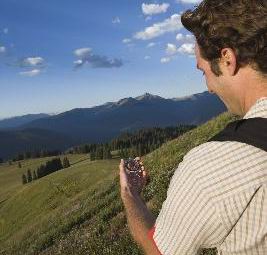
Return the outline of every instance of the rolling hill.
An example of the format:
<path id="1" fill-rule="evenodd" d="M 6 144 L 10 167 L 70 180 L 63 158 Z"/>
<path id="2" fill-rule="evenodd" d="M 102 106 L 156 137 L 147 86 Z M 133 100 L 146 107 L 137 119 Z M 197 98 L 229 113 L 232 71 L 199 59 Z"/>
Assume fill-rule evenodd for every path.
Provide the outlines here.
<path id="1" fill-rule="evenodd" d="M 99 161 L 91 162 L 87 159 L 73 165 L 68 169 L 57 172 L 26 185 L 18 185 L 3 198 L 0 208 L 0 254 L 54 254 L 82 254 L 103 255 L 107 254 L 116 255 L 139 255 L 143 254 L 130 237 L 120 197 L 118 178 L 118 158 L 110 161 Z M 154 214 L 157 215 L 165 198 L 170 179 L 176 167 L 182 160 L 184 155 L 192 148 L 206 141 L 221 130 L 231 121 L 236 119 L 226 112 L 218 117 L 204 124 L 165 144 L 158 149 L 144 157 L 144 163 L 150 174 L 150 182 L 144 192 L 144 198 Z M 11 170 L 3 163 L 0 167 L 0 173 L 4 173 L 5 179 L 10 175 L 14 177 L 16 173 L 15 169 Z M 202 254 L 209 255 L 216 254 L 214 250 L 205 250 Z M 11 178 L 4 188 L 10 187 L 15 180 Z M 25 169 L 33 161 L 21 162 Z"/>

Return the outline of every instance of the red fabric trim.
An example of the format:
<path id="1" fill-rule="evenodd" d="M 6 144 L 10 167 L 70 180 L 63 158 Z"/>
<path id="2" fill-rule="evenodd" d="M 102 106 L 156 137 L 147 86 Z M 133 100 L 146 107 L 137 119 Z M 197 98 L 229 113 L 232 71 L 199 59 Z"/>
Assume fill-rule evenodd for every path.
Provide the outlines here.
<path id="1" fill-rule="evenodd" d="M 152 239 L 152 241 L 157 249 L 158 253 L 161 255 L 162 255 L 158 248 L 156 243 L 153 237 L 153 236 L 155 232 L 156 226 L 154 225 L 148 232 L 148 237 L 151 241 Z"/>
<path id="2" fill-rule="evenodd" d="M 151 239 L 152 241 L 153 237 L 155 230 L 155 225 L 149 230 L 148 235 L 149 239 Z"/>

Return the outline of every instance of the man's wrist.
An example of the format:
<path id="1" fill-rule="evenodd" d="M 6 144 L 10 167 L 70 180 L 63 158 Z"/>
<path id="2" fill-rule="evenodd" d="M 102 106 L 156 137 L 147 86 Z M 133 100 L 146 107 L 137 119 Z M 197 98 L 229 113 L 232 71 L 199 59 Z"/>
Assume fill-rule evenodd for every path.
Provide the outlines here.
<path id="1" fill-rule="evenodd" d="M 130 201 L 135 201 L 141 198 L 140 194 L 136 191 L 131 190 L 130 187 L 126 186 L 122 188 L 121 189 L 121 197 L 124 204 L 125 204 Z"/>

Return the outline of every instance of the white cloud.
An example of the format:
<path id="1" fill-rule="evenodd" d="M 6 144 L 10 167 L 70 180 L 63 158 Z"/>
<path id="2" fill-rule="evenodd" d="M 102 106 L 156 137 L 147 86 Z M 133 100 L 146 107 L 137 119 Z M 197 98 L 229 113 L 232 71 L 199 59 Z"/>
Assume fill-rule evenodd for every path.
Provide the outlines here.
<path id="1" fill-rule="evenodd" d="M 179 41 L 181 41 L 191 43 L 195 42 L 195 38 L 194 35 L 188 34 L 185 35 L 181 33 L 178 33 L 176 36 L 176 40 Z"/>
<path id="2" fill-rule="evenodd" d="M 189 41 L 194 42 L 195 40 L 195 39 L 194 35 L 187 34 L 185 37 L 186 40 Z"/>
<path id="3" fill-rule="evenodd" d="M 125 40 L 124 38 L 122 42 L 126 44 L 130 43 L 132 40 L 128 38 L 125 38 Z"/>
<path id="4" fill-rule="evenodd" d="M 80 48 L 75 50 L 74 51 L 74 55 L 78 56 L 76 57 L 82 57 L 80 58 L 87 56 L 91 53 L 92 49 L 90 48 Z"/>
<path id="5" fill-rule="evenodd" d="M 148 48 L 154 47 L 156 44 L 157 43 L 152 42 L 148 44 L 147 47 Z"/>
<path id="6" fill-rule="evenodd" d="M 176 0 L 177 3 L 181 3 L 180 2 L 182 3 L 189 4 L 197 4 L 201 2 L 203 0 Z"/>
<path id="7" fill-rule="evenodd" d="M 193 55 L 195 54 L 194 47 L 195 49 L 195 44 L 191 43 L 186 43 L 182 44 L 178 49 L 178 52 L 184 54 Z"/>
<path id="8" fill-rule="evenodd" d="M 168 55 L 175 55 L 177 53 L 177 49 L 176 45 L 169 43 L 167 44 L 166 53 Z"/>
<path id="9" fill-rule="evenodd" d="M 2 46 L 0 48 L 0 53 L 5 53 L 6 51 L 6 47 Z"/>
<path id="10" fill-rule="evenodd" d="M 75 65 L 82 65 L 83 63 L 84 62 L 80 59 L 73 62 Z"/>
<path id="11" fill-rule="evenodd" d="M 164 58 L 160 58 L 162 59 L 160 60 L 162 64 L 167 63 L 171 61 L 171 58 L 169 57 L 162 57 Z"/>
<path id="12" fill-rule="evenodd" d="M 184 40 L 184 35 L 182 33 L 178 33 L 176 36 L 176 40 L 179 41 Z"/>
<path id="13" fill-rule="evenodd" d="M 145 56 L 144 59 L 147 60 L 151 59 L 151 56 Z"/>
<path id="14" fill-rule="evenodd" d="M 27 57 L 29 58 L 24 58 L 22 63 L 23 63 L 24 66 L 35 66 L 42 65 L 44 63 L 44 59 L 41 57 Z"/>
<path id="15" fill-rule="evenodd" d="M 21 72 L 19 74 L 24 76 L 33 77 L 38 75 L 42 72 L 41 71 L 40 69 L 32 69 L 34 70 Z"/>
<path id="16" fill-rule="evenodd" d="M 143 3 L 142 6 L 142 10 L 144 15 L 153 15 L 161 13 L 165 13 L 168 9 L 170 5 L 171 4 L 166 3 L 160 4 L 147 4 Z"/>
<path id="17" fill-rule="evenodd" d="M 88 65 L 92 68 L 111 68 L 115 67 L 118 68 L 122 66 L 123 64 L 122 60 L 120 59 L 115 58 L 111 59 L 105 56 L 98 55 L 93 53 L 91 48 L 80 48 L 73 51 L 74 55 L 79 58 L 73 62 L 76 69 L 79 68 L 83 67 L 84 65 Z"/>
<path id="18" fill-rule="evenodd" d="M 8 28 L 4 28 L 3 31 L 4 34 L 8 34 L 9 30 Z"/>
<path id="19" fill-rule="evenodd" d="M 138 32 L 134 35 L 134 39 L 148 40 L 165 34 L 169 32 L 174 32 L 180 30 L 182 27 L 181 20 L 181 16 L 178 14 L 174 14 L 169 18 L 165 20 L 162 22 L 153 24 L 152 26 L 145 28 L 145 30 Z"/>
<path id="20" fill-rule="evenodd" d="M 113 24 L 117 24 L 121 23 L 121 21 L 119 17 L 114 17 L 116 18 L 113 18 L 112 22 Z"/>

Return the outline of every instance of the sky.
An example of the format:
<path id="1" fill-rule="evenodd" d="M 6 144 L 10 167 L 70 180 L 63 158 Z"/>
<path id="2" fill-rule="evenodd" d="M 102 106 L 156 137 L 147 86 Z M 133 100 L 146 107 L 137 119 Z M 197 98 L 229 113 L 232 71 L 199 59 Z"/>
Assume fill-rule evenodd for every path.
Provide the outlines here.
<path id="1" fill-rule="evenodd" d="M 147 92 L 167 98 L 181 97 L 205 91 L 206 87 L 202 74 L 196 68 L 196 60 L 194 54 L 194 37 L 184 29 L 180 21 L 181 13 L 192 8 L 201 1 L 197 0 L 177 0 L 155 1 L 122 0 L 0 0 L 0 119 L 15 116 L 33 113 L 47 113 L 54 114 L 76 108 L 91 107 L 109 102 L 113 102 L 126 97 L 136 97 Z"/>

